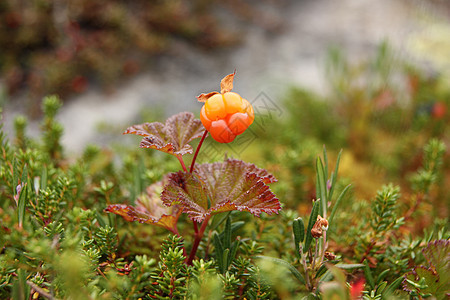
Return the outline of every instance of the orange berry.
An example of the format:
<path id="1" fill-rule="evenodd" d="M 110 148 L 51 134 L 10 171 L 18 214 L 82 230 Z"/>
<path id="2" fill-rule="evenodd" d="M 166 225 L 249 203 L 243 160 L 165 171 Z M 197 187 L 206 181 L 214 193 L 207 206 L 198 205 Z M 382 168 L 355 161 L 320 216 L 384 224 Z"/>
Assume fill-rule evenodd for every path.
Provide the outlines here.
<path id="1" fill-rule="evenodd" d="M 210 128 L 211 124 L 212 121 L 208 118 L 206 114 L 205 105 L 201 108 L 200 117 L 201 121 L 204 127 L 208 130 Z"/>
<path id="2" fill-rule="evenodd" d="M 228 143 L 234 140 L 236 136 L 242 134 L 252 123 L 254 119 L 254 112 L 250 103 L 238 94 L 233 92 L 227 92 L 223 94 L 215 94 L 206 101 L 200 112 L 200 118 L 204 126 L 215 140 L 221 143 Z"/>
<path id="3" fill-rule="evenodd" d="M 232 132 L 225 121 L 226 120 L 218 120 L 212 122 L 211 125 L 209 132 L 214 139 L 215 140 L 221 143 L 227 143 L 231 142 L 235 139 L 236 135 Z"/>
<path id="4" fill-rule="evenodd" d="M 247 129 L 251 122 L 249 116 L 245 113 L 235 113 L 231 115 L 230 115 L 227 121 L 228 126 L 232 132 L 236 135 L 240 135 L 241 134 Z"/>
<path id="5" fill-rule="evenodd" d="M 224 94 L 223 93 L 224 102 L 226 109 L 227 114 L 232 114 L 238 112 L 242 112 L 242 110 L 243 100 L 239 94 L 232 92 L 228 92 Z"/>
<path id="6" fill-rule="evenodd" d="M 206 101 L 205 106 L 206 115 L 209 119 L 213 121 L 219 119 L 225 118 L 227 114 L 226 112 L 225 105 L 224 103 L 222 94 L 216 94 L 212 96 Z"/>
<path id="7" fill-rule="evenodd" d="M 252 121 L 248 124 L 251 125 L 254 119 L 254 111 L 252 106 L 246 99 L 242 99 L 243 101 L 243 111 L 247 113 L 251 120 Z"/>

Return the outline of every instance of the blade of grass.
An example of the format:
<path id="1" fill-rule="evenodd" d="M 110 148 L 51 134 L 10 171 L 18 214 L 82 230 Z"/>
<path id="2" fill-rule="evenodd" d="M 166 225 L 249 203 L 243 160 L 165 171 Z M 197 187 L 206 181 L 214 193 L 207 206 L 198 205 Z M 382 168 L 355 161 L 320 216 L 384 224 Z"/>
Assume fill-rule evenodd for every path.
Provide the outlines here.
<path id="1" fill-rule="evenodd" d="M 395 290 L 399 287 L 402 282 L 403 282 L 404 278 L 405 277 L 401 276 L 398 278 L 389 285 L 382 293 L 382 299 L 390 299 Z"/>
<path id="2" fill-rule="evenodd" d="M 326 148 L 324 144 L 323 148 L 324 168 L 325 179 L 329 178 L 328 177 L 329 172 L 328 167 L 328 158 Z"/>
<path id="3" fill-rule="evenodd" d="M 326 186 L 327 188 L 326 180 L 324 172 L 324 168 L 323 163 L 320 157 L 318 157 L 316 161 L 316 172 L 317 174 L 316 191 L 318 188 L 319 192 L 318 197 L 320 197 L 322 210 L 321 208 L 320 214 L 325 218 L 326 218 L 327 202 L 327 195 Z"/>
<path id="4" fill-rule="evenodd" d="M 316 200 L 313 205 L 313 206 L 308 223 L 308 225 L 306 233 L 305 242 L 304 246 L 303 253 L 306 253 L 309 249 L 313 238 L 311 234 L 311 230 L 317 219 L 318 214 L 319 212 L 320 204 L 320 200 Z"/>
<path id="5" fill-rule="evenodd" d="M 337 157 L 335 169 L 331 176 L 331 185 L 328 196 L 328 199 L 332 200 L 332 198 L 337 180 L 338 175 L 338 171 L 341 157 L 342 151 L 341 149 Z"/>
<path id="6" fill-rule="evenodd" d="M 22 228 L 25 216 L 26 202 L 28 198 L 28 190 L 29 182 L 28 182 L 23 185 L 19 196 L 18 203 L 17 211 L 18 213 L 18 219 L 19 227 Z"/>
<path id="7" fill-rule="evenodd" d="M 328 221 L 330 225 L 331 226 L 334 217 L 336 213 L 338 207 L 344 197 L 351 186 L 351 184 L 350 184 L 346 186 L 339 196 L 335 204 L 334 205 L 329 218 Z"/>

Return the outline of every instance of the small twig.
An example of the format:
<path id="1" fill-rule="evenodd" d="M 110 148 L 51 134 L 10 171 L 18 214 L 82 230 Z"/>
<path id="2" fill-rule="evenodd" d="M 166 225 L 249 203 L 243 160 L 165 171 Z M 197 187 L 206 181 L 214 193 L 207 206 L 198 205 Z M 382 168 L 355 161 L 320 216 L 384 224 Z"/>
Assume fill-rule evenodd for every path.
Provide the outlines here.
<path id="1" fill-rule="evenodd" d="M 30 281 L 26 281 L 26 282 L 30 287 L 36 291 L 42 296 L 48 299 L 55 300 L 57 300 L 58 299 L 49 293 L 45 291 L 45 290 L 38 286 L 34 283 Z"/>
<path id="2" fill-rule="evenodd" d="M 406 222 L 410 217 L 411 219 L 412 214 L 416 211 L 418 207 L 422 202 L 424 198 L 424 194 L 422 193 L 418 193 L 416 197 L 417 197 L 416 200 L 415 204 L 406 212 L 404 216 L 404 221 Z"/>
<path id="3" fill-rule="evenodd" d="M 371 250 L 372 250 L 376 243 L 373 239 L 372 239 L 370 243 L 362 257 L 359 263 L 363 263 L 366 259 L 368 255 L 369 255 Z"/>

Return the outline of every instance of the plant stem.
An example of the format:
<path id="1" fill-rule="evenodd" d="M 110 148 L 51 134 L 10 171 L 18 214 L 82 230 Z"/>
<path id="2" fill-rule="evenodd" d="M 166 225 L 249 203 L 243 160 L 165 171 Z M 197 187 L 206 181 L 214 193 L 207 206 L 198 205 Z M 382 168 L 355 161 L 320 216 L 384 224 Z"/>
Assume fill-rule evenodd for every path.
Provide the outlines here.
<path id="1" fill-rule="evenodd" d="M 309 290 L 311 290 L 311 286 L 310 282 L 308 269 L 305 256 L 303 252 L 303 248 L 301 243 L 300 242 L 299 249 L 301 257 L 301 263 L 303 266 L 305 274 L 305 278 L 308 291 Z"/>
<path id="2" fill-rule="evenodd" d="M 193 224 L 195 233 L 199 232 L 198 231 L 198 226 L 196 221 L 193 221 Z"/>
<path id="3" fill-rule="evenodd" d="M 318 240 L 320 239 L 316 238 L 316 241 L 314 254 L 311 267 L 311 270 L 314 272 L 315 265 L 316 259 L 318 255 Z"/>
<path id="4" fill-rule="evenodd" d="M 194 259 L 199 245 L 203 236 L 205 230 L 208 224 L 210 217 L 210 215 L 208 215 L 204 220 L 201 227 L 200 228 L 196 233 L 195 236 L 195 238 L 190 254 L 186 261 L 187 266 L 188 265 L 191 265 L 193 260 Z"/>
<path id="5" fill-rule="evenodd" d="M 322 249 L 318 265 L 320 267 L 322 264 L 324 260 L 324 256 L 327 249 L 328 248 L 327 237 L 326 232 L 327 234 L 327 230 L 323 230 L 323 236 Z"/>
<path id="6" fill-rule="evenodd" d="M 178 154 L 176 157 L 177 157 L 182 167 L 184 172 L 187 172 L 187 168 L 186 167 L 183 159 L 181 155 Z"/>
<path id="7" fill-rule="evenodd" d="M 208 131 L 206 129 L 197 147 L 191 164 L 190 169 L 190 173 L 192 173 L 194 169 L 195 162 L 200 149 L 207 135 Z"/>

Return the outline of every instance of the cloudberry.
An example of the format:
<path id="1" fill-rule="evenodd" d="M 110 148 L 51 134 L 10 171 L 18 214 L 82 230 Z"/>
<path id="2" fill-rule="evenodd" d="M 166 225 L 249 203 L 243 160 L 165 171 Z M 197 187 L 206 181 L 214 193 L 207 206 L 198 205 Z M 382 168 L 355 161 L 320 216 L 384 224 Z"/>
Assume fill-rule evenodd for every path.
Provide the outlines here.
<path id="1" fill-rule="evenodd" d="M 215 140 L 221 143 L 228 143 L 233 141 L 236 137 L 238 135 L 242 134 L 252 123 L 254 119 L 254 112 L 250 103 L 238 94 L 233 92 L 227 92 L 222 94 L 218 93 L 208 98 L 201 110 L 200 118 L 204 126 Z"/>

